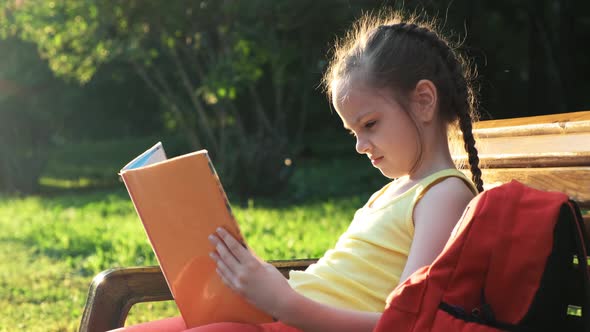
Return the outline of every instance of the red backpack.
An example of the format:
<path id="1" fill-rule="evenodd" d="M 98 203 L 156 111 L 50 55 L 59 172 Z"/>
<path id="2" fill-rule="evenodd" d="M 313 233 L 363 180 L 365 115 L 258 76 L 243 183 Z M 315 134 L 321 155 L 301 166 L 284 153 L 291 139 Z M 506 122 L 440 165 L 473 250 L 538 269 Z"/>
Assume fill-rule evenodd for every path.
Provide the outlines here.
<path id="1" fill-rule="evenodd" d="M 582 316 L 570 315 L 574 307 L 590 310 L 590 292 L 586 259 L 580 259 L 578 264 L 574 264 L 574 256 L 586 257 L 587 241 L 579 208 L 562 193 L 537 191 L 516 181 L 511 182 L 484 192 L 473 199 L 467 207 L 443 251 L 431 265 L 421 268 L 393 291 L 389 297 L 387 307 L 374 332 L 461 331 L 486 332 L 499 331 L 590 331 L 590 314 L 583 312 Z"/>

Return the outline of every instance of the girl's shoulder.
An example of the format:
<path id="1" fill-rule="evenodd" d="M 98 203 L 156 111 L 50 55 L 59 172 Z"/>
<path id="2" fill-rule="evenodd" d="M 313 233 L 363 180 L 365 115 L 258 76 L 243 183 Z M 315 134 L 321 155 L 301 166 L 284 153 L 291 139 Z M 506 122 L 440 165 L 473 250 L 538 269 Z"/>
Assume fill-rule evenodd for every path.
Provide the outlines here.
<path id="1" fill-rule="evenodd" d="M 413 196 L 414 203 L 421 201 L 428 191 L 437 186 L 436 192 L 442 191 L 447 194 L 452 194 L 462 192 L 473 195 L 477 194 L 477 190 L 473 184 L 461 171 L 454 168 L 449 168 L 432 173 L 418 180 L 413 181 L 406 177 L 395 179 L 384 186 L 370 197 L 365 207 L 370 208 L 377 208 L 388 204 L 395 199 L 408 195 Z"/>
<path id="2" fill-rule="evenodd" d="M 419 195 L 422 196 L 432 188 L 437 187 L 437 191 L 449 191 L 453 192 L 458 189 L 462 191 L 466 190 L 474 195 L 478 193 L 477 189 L 471 180 L 461 171 L 455 168 L 450 168 L 435 172 L 425 177 L 419 181 L 420 191 Z"/>
<path id="3" fill-rule="evenodd" d="M 428 186 L 428 189 L 421 195 L 423 200 L 427 198 L 443 201 L 457 197 L 466 197 L 473 198 L 477 193 L 477 191 L 469 179 L 457 176 L 455 177 L 444 177 Z"/>
<path id="4" fill-rule="evenodd" d="M 429 182 L 418 196 L 415 202 L 413 217 L 414 220 L 421 215 L 428 215 L 431 217 L 436 214 L 443 214 L 448 213 L 454 216 L 462 211 L 472 198 L 476 196 L 478 192 L 474 184 L 459 170 L 448 171 L 444 176 L 437 177 L 435 180 Z"/>

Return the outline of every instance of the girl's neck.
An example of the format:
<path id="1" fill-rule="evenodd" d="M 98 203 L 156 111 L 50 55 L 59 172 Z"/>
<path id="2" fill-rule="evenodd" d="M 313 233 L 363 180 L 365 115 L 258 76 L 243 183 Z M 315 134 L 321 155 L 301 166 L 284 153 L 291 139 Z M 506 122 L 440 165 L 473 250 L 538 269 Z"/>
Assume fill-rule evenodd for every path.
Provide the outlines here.
<path id="1" fill-rule="evenodd" d="M 407 176 L 410 181 L 418 181 L 434 173 L 442 170 L 456 167 L 453 161 L 447 144 L 441 145 L 429 153 L 424 153 L 422 159 L 419 163 L 416 169 Z"/>
<path id="2" fill-rule="evenodd" d="M 452 159 L 449 147 L 447 131 L 447 125 L 442 123 L 437 119 L 423 130 L 422 145 L 422 154 L 421 159 L 413 171 L 408 175 L 408 179 L 412 182 L 418 181 L 436 172 L 446 169 L 455 168 L 455 165 Z"/>

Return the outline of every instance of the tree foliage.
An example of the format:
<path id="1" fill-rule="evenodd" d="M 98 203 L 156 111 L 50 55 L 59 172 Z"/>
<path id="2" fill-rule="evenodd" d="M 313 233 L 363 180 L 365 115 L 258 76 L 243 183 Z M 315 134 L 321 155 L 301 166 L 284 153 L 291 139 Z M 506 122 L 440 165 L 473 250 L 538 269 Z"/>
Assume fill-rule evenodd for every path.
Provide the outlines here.
<path id="1" fill-rule="evenodd" d="M 193 148 L 208 148 L 227 182 L 238 181 L 242 191 L 272 192 L 282 185 L 290 173 L 283 160 L 299 147 L 310 106 L 310 97 L 321 73 L 323 53 L 334 23 L 330 18 L 342 21 L 331 4 L 308 0 L 296 1 L 225 1 L 167 2 L 131 0 L 122 2 L 111 0 L 62 1 L 5 1 L 2 5 L 3 36 L 13 35 L 36 44 L 40 55 L 47 60 L 52 71 L 63 79 L 87 83 L 102 65 L 115 61 L 126 63 L 139 75 L 161 103 L 168 126 L 184 133 Z M 335 13 L 327 18 L 324 14 L 330 9 Z"/>

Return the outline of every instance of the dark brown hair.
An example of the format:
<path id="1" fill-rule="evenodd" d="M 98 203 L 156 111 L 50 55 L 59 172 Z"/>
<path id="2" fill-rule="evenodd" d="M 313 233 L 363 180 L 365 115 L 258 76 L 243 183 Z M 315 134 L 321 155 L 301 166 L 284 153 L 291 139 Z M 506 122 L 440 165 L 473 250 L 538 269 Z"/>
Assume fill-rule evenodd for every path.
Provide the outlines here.
<path id="1" fill-rule="evenodd" d="M 469 64 L 446 39 L 436 32 L 435 23 L 422 21 L 416 16 L 404 18 L 401 14 L 392 12 L 380 12 L 375 15 L 368 14 L 359 19 L 343 39 L 337 40 L 329 66 L 324 76 L 323 83 L 329 95 L 333 92 L 333 84 L 337 81 L 348 82 L 353 74 L 370 87 L 379 89 L 388 88 L 404 106 L 408 95 L 421 79 L 431 80 L 438 90 L 438 105 L 441 118 L 450 125 L 457 123 L 463 137 L 463 144 L 468 156 L 468 160 L 473 181 L 479 191 L 484 191 L 478 155 L 472 130 L 472 123 L 478 117 L 475 108 L 476 100 L 471 81 L 475 76 Z"/>

